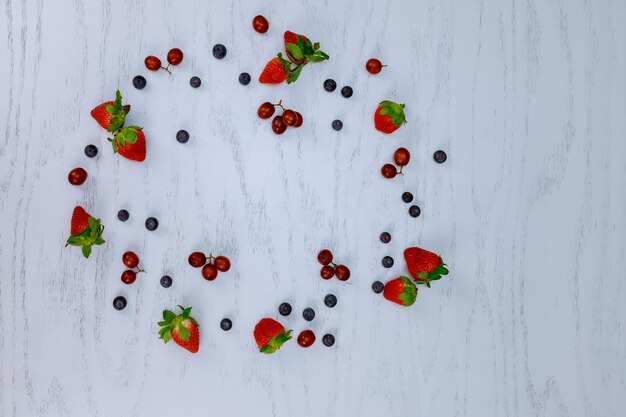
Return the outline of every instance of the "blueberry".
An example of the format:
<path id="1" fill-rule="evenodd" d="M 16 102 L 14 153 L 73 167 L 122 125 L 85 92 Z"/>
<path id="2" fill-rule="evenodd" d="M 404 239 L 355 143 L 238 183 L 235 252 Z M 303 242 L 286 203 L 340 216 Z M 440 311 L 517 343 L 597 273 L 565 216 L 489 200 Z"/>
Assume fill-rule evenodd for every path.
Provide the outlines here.
<path id="1" fill-rule="evenodd" d="M 408 192 L 404 192 L 402 195 L 402 200 L 406 203 L 410 203 L 413 201 L 413 197 L 412 193 Z"/>
<path id="2" fill-rule="evenodd" d="M 371 287 L 374 293 L 379 294 L 383 292 L 384 288 L 384 284 L 380 281 L 376 281 L 374 282 L 373 282 Z"/>
<path id="3" fill-rule="evenodd" d="M 283 316 L 288 316 L 290 315 L 292 311 L 292 307 L 289 303 L 285 302 L 281 304 L 280 303 L 279 309 L 278 307 L 279 313 Z"/>
<path id="4" fill-rule="evenodd" d="M 342 129 L 343 125 L 342 121 L 340 120 L 334 120 L 332 123 L 332 128 L 337 131 L 339 131 Z"/>
<path id="5" fill-rule="evenodd" d="M 226 56 L 227 52 L 227 50 L 225 46 L 221 44 L 217 44 L 213 47 L 212 52 L 214 57 L 218 59 L 222 59 Z"/>
<path id="6" fill-rule="evenodd" d="M 382 232 L 380 236 L 380 240 L 381 242 L 386 244 L 390 242 L 391 238 L 391 237 L 390 233 L 386 232 Z"/>
<path id="7" fill-rule="evenodd" d="M 307 321 L 311 321 L 314 319 L 315 315 L 315 311 L 311 308 L 305 308 L 303 311 L 303 318 Z"/>
<path id="8" fill-rule="evenodd" d="M 157 229 L 159 225 L 159 223 L 157 219 L 153 217 L 148 217 L 145 222 L 145 226 L 149 231 L 153 231 Z"/>
<path id="9" fill-rule="evenodd" d="M 225 331 L 229 331 L 232 327 L 232 321 L 230 320 L 231 319 L 225 318 L 221 320 L 220 325 L 221 329 Z"/>
<path id="10" fill-rule="evenodd" d="M 327 307 L 331 308 L 335 307 L 337 303 L 337 299 L 335 295 L 331 294 L 327 294 L 324 299 L 324 303 Z"/>
<path id="11" fill-rule="evenodd" d="M 129 218 L 129 213 L 127 210 L 123 209 L 121 210 L 119 210 L 117 215 L 118 219 L 119 220 L 123 222 L 127 221 Z"/>
<path id="12" fill-rule="evenodd" d="M 192 77 L 191 77 L 189 82 L 190 82 L 191 87 L 196 88 L 200 87 L 201 83 L 201 79 L 199 77 L 195 76 L 194 76 Z"/>
<path id="13" fill-rule="evenodd" d="M 393 258 L 389 256 L 385 256 L 382 260 L 382 265 L 386 268 L 390 268 L 393 266 L 394 262 Z"/>
<path id="14" fill-rule="evenodd" d="M 133 85 L 135 88 L 140 90 L 146 87 L 146 80 L 143 76 L 139 75 L 138 75 L 134 77 L 132 81 Z"/>
<path id="15" fill-rule="evenodd" d="M 322 343 L 326 346 L 329 347 L 334 345 L 335 341 L 335 337 L 331 334 L 325 334 L 322 339 Z"/>
<path id="16" fill-rule="evenodd" d="M 164 275 L 160 280 L 161 287 L 168 288 L 172 285 L 172 281 L 173 282 L 171 277 L 167 275 Z"/>
<path id="17" fill-rule="evenodd" d="M 325 90 L 328 92 L 334 92 L 337 86 L 336 82 L 332 79 L 328 79 L 326 80 L 325 80 L 323 85 Z"/>
<path id="18" fill-rule="evenodd" d="M 415 217 L 413 218 L 419 217 L 421 213 L 421 209 L 416 205 L 412 205 L 409 209 L 409 212 L 410 216 Z"/>
<path id="19" fill-rule="evenodd" d="M 447 160 L 447 156 L 445 152 L 441 150 L 437 150 L 433 155 L 434 160 L 438 163 L 440 164 L 445 162 Z"/>
<path id="20" fill-rule="evenodd" d="M 238 79 L 241 85 L 247 85 L 250 83 L 251 79 L 250 73 L 244 72 L 240 74 Z"/>
<path id="21" fill-rule="evenodd" d="M 122 296 L 116 296 L 113 301 L 113 305 L 116 310 L 123 310 L 127 305 L 127 300 Z"/>
<path id="22" fill-rule="evenodd" d="M 352 88 L 348 86 L 344 86 L 341 91 L 341 95 L 346 98 L 350 98 L 353 94 L 353 92 Z"/>
<path id="23" fill-rule="evenodd" d="M 188 142 L 189 138 L 189 133 L 185 130 L 179 130 L 176 135 L 176 139 L 179 143 L 183 144 Z"/>
<path id="24" fill-rule="evenodd" d="M 84 152 L 87 157 L 91 158 L 95 157 L 98 153 L 98 149 L 95 145 L 91 144 L 90 144 L 85 147 Z"/>

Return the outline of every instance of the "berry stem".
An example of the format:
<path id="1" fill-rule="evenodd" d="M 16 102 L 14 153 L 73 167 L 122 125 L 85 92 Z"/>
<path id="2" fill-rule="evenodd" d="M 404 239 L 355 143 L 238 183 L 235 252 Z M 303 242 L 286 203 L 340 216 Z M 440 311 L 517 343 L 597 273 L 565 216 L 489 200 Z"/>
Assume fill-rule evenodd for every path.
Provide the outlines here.
<path id="1" fill-rule="evenodd" d="M 167 67 L 165 67 L 161 66 L 160 68 L 165 70 L 166 71 L 171 75 L 172 75 L 172 73 L 169 69 L 170 65 L 169 63 Z"/>
<path id="2" fill-rule="evenodd" d="M 138 267 L 137 268 L 136 274 L 137 273 L 146 273 L 146 271 Z"/>
<path id="3" fill-rule="evenodd" d="M 285 110 L 285 109 L 282 105 L 282 98 L 278 103 L 274 104 L 272 102 L 272 105 L 276 107 L 276 106 L 281 108 L 284 112 Z"/>

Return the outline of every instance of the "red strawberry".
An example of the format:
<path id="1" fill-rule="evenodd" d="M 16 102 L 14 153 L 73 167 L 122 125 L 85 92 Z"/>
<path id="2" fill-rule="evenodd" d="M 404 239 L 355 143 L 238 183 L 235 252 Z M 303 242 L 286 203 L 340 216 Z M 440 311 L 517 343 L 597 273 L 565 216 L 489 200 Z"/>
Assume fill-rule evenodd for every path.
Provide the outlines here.
<path id="1" fill-rule="evenodd" d="M 404 104 L 400 104 L 390 101 L 382 101 L 375 112 L 374 117 L 375 128 L 383 133 L 390 134 L 399 128 L 402 124 L 406 123 L 406 120 L 404 110 Z"/>
<path id="2" fill-rule="evenodd" d="M 276 57 L 278 58 L 274 58 L 267 63 L 263 71 L 259 77 L 259 83 L 275 84 L 279 84 L 285 81 L 289 72 L 289 64 L 286 60 Z"/>
<path id="3" fill-rule="evenodd" d="M 115 136 L 114 138 L 109 140 L 112 144 L 114 152 L 118 153 L 125 158 L 135 161 L 141 162 L 145 160 L 146 154 L 146 142 L 144 134 L 140 127 L 134 126 L 130 126 L 121 129 Z"/>
<path id="4" fill-rule="evenodd" d="M 285 48 L 287 51 L 287 44 L 291 43 L 293 44 L 297 44 L 298 42 L 298 36 L 304 42 L 308 42 L 308 38 L 306 36 L 298 34 L 295 33 L 290 31 L 286 31 L 285 33 L 284 31 L 284 38 Z"/>
<path id="5" fill-rule="evenodd" d="M 130 105 L 122 106 L 122 97 L 118 89 L 116 92 L 116 97 L 115 101 L 109 101 L 96 106 L 91 112 L 91 116 L 105 129 L 110 132 L 113 132 L 121 128 L 124 124 L 126 114 L 130 111 Z"/>
<path id="6" fill-rule="evenodd" d="M 263 318 L 257 324 L 254 329 L 254 337 L 260 352 L 268 354 L 273 353 L 280 349 L 283 344 L 291 338 L 292 330 L 286 331 L 284 327 L 278 322 L 270 318 Z"/>
<path id="7" fill-rule="evenodd" d="M 101 237 L 104 228 L 101 224 L 100 219 L 97 219 L 88 214 L 81 206 L 76 206 L 73 211 L 71 221 L 71 236 L 68 238 L 65 246 L 78 246 L 82 247 L 82 255 L 87 258 L 90 256 L 92 249 L 92 245 L 101 245 L 106 242 Z"/>
<path id="8" fill-rule="evenodd" d="M 190 316 L 191 307 L 185 308 L 179 305 L 178 307 L 183 311 L 179 316 L 169 310 L 163 310 L 163 320 L 158 323 L 161 328 L 159 331 L 159 338 L 166 343 L 173 339 L 175 343 L 193 353 L 199 352 L 199 326 L 196 320 Z"/>
<path id="9" fill-rule="evenodd" d="M 390 301 L 405 306 L 410 306 L 415 302 L 418 290 L 414 283 L 409 278 L 404 276 L 401 276 L 386 283 L 384 289 L 384 297 Z"/>
<path id="10" fill-rule="evenodd" d="M 430 281 L 438 280 L 449 272 L 442 260 L 440 256 L 432 252 L 416 247 L 406 248 L 404 252 L 404 257 L 411 276 L 419 283 L 424 283 L 430 288 Z"/>

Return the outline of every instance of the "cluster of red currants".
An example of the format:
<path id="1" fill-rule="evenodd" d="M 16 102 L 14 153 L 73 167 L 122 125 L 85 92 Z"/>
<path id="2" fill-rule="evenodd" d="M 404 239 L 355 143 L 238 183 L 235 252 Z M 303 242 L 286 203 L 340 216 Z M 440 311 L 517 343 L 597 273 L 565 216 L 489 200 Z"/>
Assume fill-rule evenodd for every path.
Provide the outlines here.
<path id="1" fill-rule="evenodd" d="M 260 105 L 257 112 L 259 118 L 264 119 L 268 119 L 274 115 L 275 111 L 275 107 L 280 107 L 283 111 L 282 115 L 276 115 L 272 121 L 272 129 L 275 134 L 280 135 L 284 133 L 287 129 L 287 127 L 293 127 L 297 128 L 303 125 L 303 118 L 300 113 L 291 109 L 285 109 L 282 104 L 282 99 L 276 105 L 269 102 L 265 102 Z"/>
<path id="2" fill-rule="evenodd" d="M 408 165 L 410 159 L 410 155 L 409 151 L 405 148 L 398 148 L 394 153 L 394 160 L 395 164 L 399 167 L 399 171 L 393 164 L 386 164 L 381 168 L 381 172 L 382 176 L 388 179 L 393 179 L 397 174 L 403 175 L 403 167 Z"/>
<path id="3" fill-rule="evenodd" d="M 169 50 L 167 54 L 167 59 L 168 63 L 167 67 L 163 67 L 161 61 L 158 57 L 154 56 L 149 56 L 145 58 L 144 63 L 147 69 L 153 71 L 157 71 L 160 69 L 166 70 L 171 75 L 170 67 L 177 65 L 181 63 L 183 59 L 183 52 L 178 48 L 174 48 Z"/>
<path id="4" fill-rule="evenodd" d="M 319 253 L 317 257 L 318 260 L 323 266 L 320 271 L 320 276 L 326 280 L 331 279 L 334 275 L 341 281 L 347 281 L 350 277 L 350 272 L 349 268 L 344 265 L 338 265 L 333 262 L 333 255 L 331 251 L 327 249 L 322 249 Z"/>
<path id="5" fill-rule="evenodd" d="M 122 259 L 123 264 L 129 268 L 122 273 L 121 278 L 122 282 L 126 284 L 131 284 L 135 282 L 137 273 L 146 272 L 146 271 L 138 267 L 139 263 L 139 257 L 133 251 L 128 251 L 123 254 Z"/>
<path id="6" fill-rule="evenodd" d="M 224 256 L 213 257 L 211 253 L 207 258 L 203 252 L 192 252 L 188 258 L 188 262 L 192 267 L 197 268 L 202 267 L 202 275 L 206 280 L 211 281 L 215 280 L 218 276 L 218 272 L 227 272 L 231 266 L 230 260 Z"/>

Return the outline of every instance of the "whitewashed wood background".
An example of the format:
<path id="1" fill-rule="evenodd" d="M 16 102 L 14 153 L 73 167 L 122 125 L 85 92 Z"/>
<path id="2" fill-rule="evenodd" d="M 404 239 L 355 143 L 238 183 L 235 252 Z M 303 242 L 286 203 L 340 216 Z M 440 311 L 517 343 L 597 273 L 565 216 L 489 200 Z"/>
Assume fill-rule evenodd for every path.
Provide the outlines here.
<path id="1" fill-rule="evenodd" d="M 1 0 L 0 27 L 0 416 L 162 416 L 166 415 L 293 416 L 623 416 L 626 408 L 626 317 L 624 277 L 626 266 L 626 2 L 605 0 L 449 1 L 161 1 Z M 370 292 L 371 281 L 389 279 L 404 271 L 403 248 L 418 244 L 442 254 L 453 273 L 421 294 L 413 308 L 403 309 Z M 294 86 L 238 85 L 238 73 L 248 71 L 256 79 L 265 62 L 281 49 L 284 29 L 308 34 L 332 56 L 329 62 L 309 66 Z M 112 97 L 117 88 L 133 106 L 128 122 L 144 126 L 148 141 L 148 160 L 139 165 L 114 156 L 89 112 L 94 105 Z M 276 307 L 284 300 L 293 303 L 295 314 L 282 322 L 297 332 L 307 327 L 300 314 L 309 305 L 319 313 L 310 326 L 320 338 L 326 331 L 336 334 L 337 344 L 329 350 L 319 342 L 306 351 L 292 342 L 272 357 L 258 354 L 252 338 L 253 325 L 262 316 L 278 317 Z M 155 339 L 161 309 L 190 304 L 201 325 L 201 349 L 197 356 Z M 75 248 L 64 249 L 71 210 L 79 202 L 106 224 L 105 243 L 86 261 Z M 278 137 L 254 114 L 261 101 L 282 99 L 305 116 L 304 126 Z M 408 124 L 389 138 L 373 130 L 372 111 L 383 98 L 407 103 Z M 194 249 L 229 255 L 233 269 L 208 283 L 185 260 Z M 349 284 L 319 280 L 316 252 L 326 246 L 354 272 Z M 142 59 L 151 53 L 164 57 L 170 47 L 181 47 L 186 57 L 171 77 L 164 72 L 147 74 Z M 385 181 L 378 171 L 400 144 L 412 150 L 406 177 Z M 120 283 L 121 254 L 130 248 L 139 254 L 148 274 L 129 287 Z M 91 176 L 83 187 L 70 187 L 65 176 L 74 166 L 84 166 Z M 400 196 L 405 189 L 413 192 L 424 214 L 411 219 Z M 251 17 L 260 13 L 270 18 L 271 30 L 262 36 L 251 31 Z M 369 76 L 362 66 L 373 55 L 390 65 L 378 76 Z M 215 42 L 228 46 L 227 58 L 218 62 L 210 53 Z M 112 299 L 122 293 L 130 303 L 122 313 L 112 309 Z M 160 220 L 158 232 L 146 232 L 142 222 L 152 214 Z M 91 161 L 82 152 L 87 143 L 98 143 L 101 153 Z M 148 88 L 136 91 L 130 82 L 137 73 L 147 76 Z M 446 165 L 434 164 L 431 153 L 440 148 L 449 152 Z M 321 89 L 324 78 L 336 79 L 340 88 L 332 95 Z M 323 296 L 332 291 L 340 301 L 333 311 L 323 305 Z M 185 127 L 192 137 L 185 146 L 175 142 L 175 132 Z M 218 324 L 225 315 L 233 319 L 234 330 L 222 333 Z M 157 281 L 166 272 L 174 277 L 174 286 L 164 290 Z M 356 94 L 347 101 L 338 92 L 342 85 L 352 85 Z M 397 260 L 391 271 L 379 265 L 384 254 Z M 202 87 L 194 91 L 187 82 L 193 74 L 202 77 Z M 115 220 L 119 208 L 131 211 L 129 223 Z M 387 229 L 394 239 L 382 246 L 377 236 Z M 329 127 L 335 117 L 345 121 L 339 134 Z"/>

